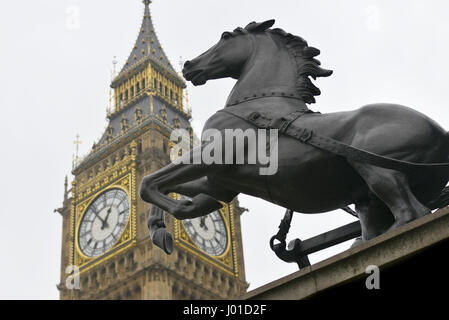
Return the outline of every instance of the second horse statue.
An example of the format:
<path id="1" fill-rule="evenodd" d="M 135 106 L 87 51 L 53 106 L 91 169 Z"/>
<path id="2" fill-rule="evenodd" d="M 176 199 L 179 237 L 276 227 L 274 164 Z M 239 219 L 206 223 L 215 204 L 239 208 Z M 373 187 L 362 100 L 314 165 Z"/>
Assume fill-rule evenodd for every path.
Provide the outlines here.
<path id="1" fill-rule="evenodd" d="M 277 171 L 270 175 L 260 175 L 261 163 L 229 164 L 225 159 L 220 163 L 203 163 L 191 164 L 187 161 L 177 161 L 146 177 L 141 182 L 140 197 L 153 205 L 148 221 L 153 241 L 168 253 L 172 251 L 172 238 L 164 228 L 162 209 L 180 220 L 203 216 L 221 207 L 220 201 L 229 202 L 240 193 L 255 196 L 300 213 L 321 213 L 354 204 L 362 227 L 362 240 L 365 241 L 430 213 L 429 203 L 440 197 L 449 177 L 449 134 L 436 123 L 421 113 L 404 106 L 389 104 L 373 104 L 351 111 L 322 114 L 310 111 L 306 105 L 314 102 L 320 91 L 309 78 L 328 77 L 333 71 L 322 69 L 316 57 L 321 51 L 308 45 L 305 40 L 279 29 L 272 29 L 274 19 L 260 23 L 250 23 L 246 27 L 223 33 L 218 43 L 196 58 L 185 63 L 183 73 L 186 79 L 196 85 L 204 85 L 208 80 L 230 77 L 238 80 L 230 94 L 225 107 L 211 116 L 203 129 L 214 129 L 224 133 L 226 129 L 256 130 L 278 129 L 279 133 L 278 142 Z M 167 195 L 172 192 L 188 196 L 193 200 L 175 200 Z M 211 141 L 203 138 L 200 149 L 204 150 Z M 192 159 L 193 150 L 182 158 Z M 250 150 L 254 146 L 246 145 L 245 150 Z"/>

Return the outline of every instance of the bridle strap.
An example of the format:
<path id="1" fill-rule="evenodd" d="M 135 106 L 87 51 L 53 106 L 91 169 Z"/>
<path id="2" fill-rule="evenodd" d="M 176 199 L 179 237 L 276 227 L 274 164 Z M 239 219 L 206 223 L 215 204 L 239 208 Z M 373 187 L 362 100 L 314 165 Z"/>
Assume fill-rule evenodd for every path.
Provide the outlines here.
<path id="1" fill-rule="evenodd" d="M 299 100 L 302 102 L 304 101 L 302 97 L 297 93 L 292 91 L 284 91 L 278 90 L 272 89 L 274 90 L 266 90 L 245 95 L 235 98 L 234 98 L 226 104 L 226 107 L 237 105 L 241 103 L 258 99 L 273 97 L 277 97 L 288 98 Z"/>

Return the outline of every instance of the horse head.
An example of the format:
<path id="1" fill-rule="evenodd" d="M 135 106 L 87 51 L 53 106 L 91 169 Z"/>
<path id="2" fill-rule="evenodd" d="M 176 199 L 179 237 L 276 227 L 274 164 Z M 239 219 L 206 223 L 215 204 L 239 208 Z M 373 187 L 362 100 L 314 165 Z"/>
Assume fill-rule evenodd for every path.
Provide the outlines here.
<path id="1" fill-rule="evenodd" d="M 233 95 L 247 95 L 249 90 L 253 90 L 255 86 L 259 86 L 258 90 L 267 89 L 274 90 L 288 88 L 289 93 L 293 92 L 306 103 L 315 103 L 315 96 L 322 92 L 314 85 L 309 77 L 313 78 L 330 76 L 332 71 L 321 68 L 320 63 L 315 57 L 319 55 L 320 51 L 314 47 L 310 47 L 304 39 L 286 32 L 280 28 L 270 29 L 276 20 L 268 20 L 260 23 L 251 22 L 244 28 L 238 28 L 231 32 L 224 32 L 219 42 L 195 59 L 185 62 L 183 73 L 185 78 L 196 86 L 205 84 L 209 80 L 230 77 L 241 80 L 233 91 Z"/>
<path id="2" fill-rule="evenodd" d="M 274 24 L 275 20 L 270 20 L 260 23 L 253 22 L 243 29 L 239 27 L 232 32 L 227 31 L 222 34 L 219 42 L 202 54 L 194 59 L 185 62 L 183 72 L 184 77 L 196 86 L 205 84 L 209 80 L 230 77 L 238 79 L 245 64 L 252 54 L 252 42 L 249 38 L 255 33 L 260 33 L 264 32 Z"/>

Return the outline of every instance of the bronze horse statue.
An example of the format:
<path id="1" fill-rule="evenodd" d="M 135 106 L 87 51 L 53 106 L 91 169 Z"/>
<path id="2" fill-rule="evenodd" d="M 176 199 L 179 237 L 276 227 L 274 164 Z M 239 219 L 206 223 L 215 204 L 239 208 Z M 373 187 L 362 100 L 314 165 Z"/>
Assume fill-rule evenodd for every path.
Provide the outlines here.
<path id="1" fill-rule="evenodd" d="M 306 104 L 314 103 L 320 91 L 309 78 L 328 77 L 333 71 L 322 69 L 316 57 L 321 51 L 308 45 L 305 40 L 279 29 L 271 29 L 274 19 L 260 23 L 251 23 L 246 27 L 223 33 L 218 43 L 196 58 L 185 63 L 183 71 L 185 78 L 196 86 L 205 84 L 208 80 L 230 77 L 238 80 L 228 98 L 225 108 L 210 117 L 203 130 L 212 128 L 221 131 L 228 129 L 255 129 L 256 125 L 248 119 L 256 113 L 270 119 L 284 119 L 296 114 L 287 124 L 319 135 L 335 144 L 344 145 L 348 152 L 332 152 L 332 147 L 321 149 L 319 143 L 307 143 L 307 139 L 281 134 L 278 139 L 278 171 L 271 175 L 259 175 L 259 164 L 193 164 L 173 163 L 144 178 L 141 184 L 140 195 L 143 200 L 153 204 L 149 220 L 150 233 L 154 242 L 170 254 L 173 240 L 164 228 L 162 209 L 178 219 L 201 217 L 221 207 L 220 201 L 229 202 L 240 193 L 255 196 L 300 213 L 322 213 L 353 204 L 361 223 L 363 242 L 430 213 L 431 203 L 442 197 L 442 192 L 449 179 L 449 135 L 435 121 L 416 111 L 404 106 L 384 103 L 367 105 L 352 111 L 321 114 L 309 111 Z M 175 200 L 167 195 L 172 192 L 189 196 L 193 200 Z M 354 150 L 369 156 L 368 158 L 351 156 Z M 192 158 L 192 151 L 182 157 Z M 210 141 L 202 141 L 201 149 Z M 377 158 L 386 160 L 384 166 L 382 161 L 376 162 Z"/>

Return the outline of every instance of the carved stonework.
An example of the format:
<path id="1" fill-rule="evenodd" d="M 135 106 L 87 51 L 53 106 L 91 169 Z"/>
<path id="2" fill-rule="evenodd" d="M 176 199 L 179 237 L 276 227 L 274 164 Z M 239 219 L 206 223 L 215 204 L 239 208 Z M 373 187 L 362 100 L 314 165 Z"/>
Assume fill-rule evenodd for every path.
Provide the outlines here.
<path id="1" fill-rule="evenodd" d="M 108 127 L 107 129 L 107 133 L 106 142 L 108 144 L 112 142 L 113 136 L 113 129 L 112 127 Z"/>
<path id="2" fill-rule="evenodd" d="M 179 129 L 181 125 L 180 118 L 179 120 L 179 116 L 177 113 L 173 120 L 173 125 L 175 129 Z"/>
<path id="3" fill-rule="evenodd" d="M 167 115 L 166 106 L 164 105 L 162 105 L 160 111 L 160 115 L 161 119 L 165 122 L 167 121 Z"/>
<path id="4" fill-rule="evenodd" d="M 135 110 L 135 121 L 137 124 L 141 124 L 143 119 L 142 112 L 142 111 L 138 105 Z"/>
<path id="5" fill-rule="evenodd" d="M 121 121 L 120 120 L 121 127 L 121 131 L 122 135 L 126 133 L 129 128 L 128 121 L 128 120 L 125 115 L 123 115 Z"/>

